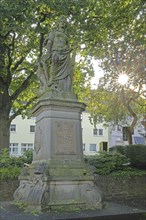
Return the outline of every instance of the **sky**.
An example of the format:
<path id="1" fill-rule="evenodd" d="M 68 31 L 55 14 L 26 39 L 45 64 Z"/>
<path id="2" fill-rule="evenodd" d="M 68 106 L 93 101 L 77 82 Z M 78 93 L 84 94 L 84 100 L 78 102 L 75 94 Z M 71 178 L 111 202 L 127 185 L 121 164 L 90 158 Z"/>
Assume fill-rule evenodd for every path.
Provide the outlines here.
<path id="1" fill-rule="evenodd" d="M 104 71 L 99 67 L 99 61 L 95 60 L 91 61 L 93 62 L 93 67 L 95 72 L 95 76 L 91 79 L 91 82 L 93 89 L 97 88 L 97 86 L 99 82 L 99 78 L 103 76 L 104 75 Z"/>

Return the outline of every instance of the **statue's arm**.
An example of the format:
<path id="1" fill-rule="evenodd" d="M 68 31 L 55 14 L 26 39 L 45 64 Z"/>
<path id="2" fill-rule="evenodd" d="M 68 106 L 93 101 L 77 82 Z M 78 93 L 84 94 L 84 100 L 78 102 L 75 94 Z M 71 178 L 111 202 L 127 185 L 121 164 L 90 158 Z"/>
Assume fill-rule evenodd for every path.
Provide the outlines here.
<path id="1" fill-rule="evenodd" d="M 44 46 L 46 49 L 46 54 L 48 58 L 48 54 L 50 56 L 52 48 L 54 37 L 54 33 L 55 32 L 51 31 L 44 41 Z"/>

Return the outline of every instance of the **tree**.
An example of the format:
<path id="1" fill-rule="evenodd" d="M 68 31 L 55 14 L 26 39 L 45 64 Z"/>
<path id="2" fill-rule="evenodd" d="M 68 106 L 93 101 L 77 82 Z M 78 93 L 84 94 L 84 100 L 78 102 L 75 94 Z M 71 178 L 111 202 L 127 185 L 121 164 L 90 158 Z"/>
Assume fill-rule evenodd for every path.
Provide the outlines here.
<path id="1" fill-rule="evenodd" d="M 34 95 L 32 92 L 34 86 L 33 83 L 33 76 L 34 72 L 33 59 L 31 63 L 27 59 L 31 54 L 34 47 L 31 26 L 33 12 L 34 14 L 32 2 L 21 1 L 17 1 L 13 2 L 9 1 L 1 1 L 0 6 L 0 18 L 1 22 L 0 29 L 0 47 L 2 55 L 0 61 L 0 148 L 9 147 L 9 127 L 11 122 L 17 115 L 26 110 L 29 105 L 34 97 Z M 30 88 L 29 86 L 32 81 L 32 85 Z M 12 114 L 10 115 L 11 110 Z M 28 94 L 28 96 L 25 95 Z"/>
<path id="2" fill-rule="evenodd" d="M 68 2 L 69 5 L 67 13 L 62 1 L 53 1 L 49 3 L 46 1 L 37 1 L 29 0 L 31 1 L 19 0 L 14 1 L 6 0 L 2 0 L 0 3 L 0 48 L 1 52 L 0 63 L 0 149 L 7 147 L 9 147 L 9 129 L 11 121 L 19 114 L 23 115 L 30 112 L 33 102 L 37 98 L 36 95 L 37 79 L 36 75 L 37 61 L 42 54 L 44 37 L 51 28 L 53 22 L 57 19 L 59 15 L 65 14 L 68 18 L 71 13 L 70 11 L 72 7 L 73 13 L 77 13 L 76 8 L 82 3 L 76 4 L 75 1 L 73 5 Z M 79 11 L 81 7 L 77 10 Z"/>
<path id="3" fill-rule="evenodd" d="M 136 124 L 142 120 L 145 115 L 146 109 L 146 98 L 145 87 L 146 83 L 145 70 L 145 59 L 142 50 L 134 57 L 134 51 L 130 60 L 127 60 L 131 57 L 129 56 L 126 57 L 126 52 L 124 53 L 125 59 L 116 56 L 114 61 L 111 62 L 111 60 L 105 58 L 102 64 L 106 71 L 104 76 L 100 80 L 99 86 L 97 90 L 92 90 L 89 86 L 89 90 L 86 96 L 86 101 L 88 108 L 89 113 L 90 111 L 92 121 L 96 127 L 97 122 L 102 122 L 106 123 L 113 122 L 116 124 L 121 123 L 128 126 L 128 140 L 129 144 L 132 144 L 132 135 L 134 131 Z M 124 83 L 119 81 L 119 78 L 123 76 L 127 78 L 127 82 Z M 127 123 L 129 115 L 132 117 L 132 121 L 129 123 Z"/>
<path id="4" fill-rule="evenodd" d="M 126 123 L 128 116 L 132 116 L 132 120 L 131 123 L 127 126 L 129 126 L 128 133 L 129 133 L 128 138 L 129 144 L 132 144 L 132 134 L 134 131 L 134 127 L 136 126 L 137 122 L 141 120 L 144 116 L 146 108 L 146 102 L 144 88 L 144 83 L 145 79 L 144 74 L 144 67 L 139 69 L 139 65 L 133 69 L 132 64 L 131 65 L 126 72 L 125 64 L 124 67 L 124 72 L 122 71 L 128 78 L 127 77 L 128 80 L 125 85 L 122 85 L 117 83 L 118 79 L 118 77 L 122 76 L 121 73 L 120 73 L 115 70 L 114 74 L 112 76 L 112 81 L 109 80 L 108 91 L 109 89 L 110 93 L 112 92 L 116 93 L 116 95 L 123 108 L 123 112 L 121 120 L 125 123 Z M 101 86 L 105 88 L 105 84 L 101 83 Z M 107 77 L 107 73 L 105 77 Z M 141 63 L 141 61 L 138 62 Z M 103 82 L 105 82 L 104 79 Z M 135 62 L 136 64 L 136 59 Z"/>
<path id="5" fill-rule="evenodd" d="M 136 2 L 133 5 L 136 13 L 134 18 L 131 22 L 125 29 L 123 36 L 121 35 L 115 42 L 113 39 L 113 44 L 109 52 L 102 62 L 102 65 L 106 73 L 104 77 L 100 81 L 100 87 L 104 88 L 109 91 L 116 94 L 116 100 L 118 97 L 118 101 L 123 109 L 122 118 L 115 114 L 113 119 L 126 121 L 128 116 L 132 116 L 132 121 L 129 126 L 128 133 L 128 138 L 129 144 L 132 144 L 132 134 L 137 123 L 139 119 L 141 119 L 145 115 L 146 105 L 146 99 L 145 86 L 146 82 L 145 67 L 145 36 L 144 38 L 145 32 L 144 11 L 144 7 L 139 7 L 141 8 L 137 11 L 135 6 L 138 6 Z M 125 85 L 118 84 L 118 78 L 123 74 L 124 74 L 129 78 Z M 141 0 L 141 6 L 143 2 Z M 113 108 L 113 113 L 115 111 Z"/>
<path id="6" fill-rule="evenodd" d="M 75 76 L 74 78 L 75 82 L 74 87 L 79 95 L 80 96 L 84 89 L 87 90 L 83 84 L 84 84 L 87 73 L 92 74 L 93 72 L 91 67 L 90 58 L 94 57 L 99 58 L 107 58 L 106 53 L 112 51 L 108 48 L 113 48 L 113 40 L 115 41 L 123 36 L 127 36 L 126 31 L 130 26 L 132 20 L 137 16 L 144 16 L 140 14 L 143 8 L 144 1 L 136 0 L 132 1 L 128 0 L 124 1 L 90 0 L 75 0 L 71 1 L 67 0 L 54 0 L 50 1 L 46 0 L 32 0 L 28 1 L 24 0 L 16 0 L 12 2 L 11 0 L 1 0 L 0 5 L 0 47 L 1 51 L 0 64 L 0 148 L 9 147 L 9 127 L 13 118 L 19 114 L 25 114 L 27 110 L 30 111 L 33 101 L 35 98 L 37 84 L 36 71 L 36 62 L 42 54 L 44 37 L 53 26 L 54 29 L 54 23 L 60 15 L 65 15 L 68 19 L 68 26 L 67 33 L 69 34 L 71 43 L 78 42 L 78 52 L 81 56 L 85 57 L 85 61 L 81 62 L 76 65 Z M 137 29 L 143 25 L 138 20 L 138 25 L 135 23 L 135 29 L 131 28 L 133 35 L 133 39 L 137 40 L 141 39 L 141 35 Z"/>
<path id="7" fill-rule="evenodd" d="M 122 120 L 124 124 L 128 116 L 132 116 L 133 120 L 129 128 L 129 143 L 132 144 L 132 134 L 135 126 L 138 120 L 145 114 L 146 106 L 146 102 L 145 100 L 146 96 L 145 83 L 146 85 L 145 66 L 145 27 L 146 29 L 144 11 L 145 5 L 144 1 L 113 1 L 113 7 L 110 7 L 110 3 L 108 0 L 106 4 L 109 9 L 109 14 L 112 14 L 112 16 L 107 16 L 107 23 L 111 28 L 108 29 L 108 33 L 106 41 L 102 44 L 103 46 L 103 56 L 101 61 L 101 65 L 105 73 L 104 77 L 100 79 L 100 84 L 98 89 L 93 91 L 89 88 L 86 97 L 87 106 L 94 124 L 96 125 L 97 121 L 103 121 L 108 122 L 113 121 L 117 123 Z M 118 79 L 121 74 L 127 74 L 129 79 L 125 86 L 118 84 Z M 107 51 L 104 54 L 104 48 Z M 112 9 L 114 13 L 110 13 Z M 94 49 L 92 53 L 95 53 Z"/>
<path id="8" fill-rule="evenodd" d="M 130 89 L 122 88 L 117 87 L 117 91 L 112 91 L 107 89 L 101 88 L 96 89 L 98 90 L 91 90 L 85 93 L 84 94 L 86 98 L 84 98 L 84 101 L 87 105 L 87 109 L 90 114 L 90 119 L 92 124 L 96 127 L 97 123 L 104 123 L 105 126 L 108 126 L 109 124 L 110 123 L 122 125 L 125 125 L 129 127 L 129 131 L 128 140 L 129 144 L 132 144 L 132 134 L 137 123 L 141 121 L 143 118 L 145 114 L 146 105 L 146 101 L 143 97 L 139 96 L 139 93 L 134 91 Z M 129 116 L 132 117 L 132 121 L 128 121 Z"/>

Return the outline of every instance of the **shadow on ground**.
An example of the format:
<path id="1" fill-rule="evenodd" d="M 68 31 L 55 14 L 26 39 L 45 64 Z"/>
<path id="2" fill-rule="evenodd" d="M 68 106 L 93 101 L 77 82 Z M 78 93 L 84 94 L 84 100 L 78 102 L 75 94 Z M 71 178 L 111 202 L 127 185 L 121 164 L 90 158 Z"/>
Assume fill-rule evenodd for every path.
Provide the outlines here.
<path id="1" fill-rule="evenodd" d="M 31 213 L 27 213 L 12 203 L 12 201 L 1 201 L 0 212 L 0 220 L 99 220 L 146 220 L 146 209 L 141 209 L 134 207 L 130 207 L 126 205 L 117 204 L 115 203 L 107 202 L 104 209 L 102 210 L 87 211 L 73 212 L 66 212 L 56 213 L 58 212 L 50 213 L 43 213 L 37 214 Z"/>

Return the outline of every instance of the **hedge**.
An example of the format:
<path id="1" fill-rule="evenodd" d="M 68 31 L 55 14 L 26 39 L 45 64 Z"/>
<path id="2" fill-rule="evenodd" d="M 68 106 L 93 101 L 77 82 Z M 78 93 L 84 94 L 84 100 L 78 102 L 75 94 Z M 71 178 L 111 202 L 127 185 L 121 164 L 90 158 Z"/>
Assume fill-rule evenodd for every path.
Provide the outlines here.
<path id="1" fill-rule="evenodd" d="M 110 152 L 119 152 L 124 155 L 128 158 L 129 158 L 130 162 L 130 166 L 135 168 L 142 169 L 146 169 L 146 145 L 127 145 L 125 146 L 115 146 L 111 148 L 110 147 Z"/>

